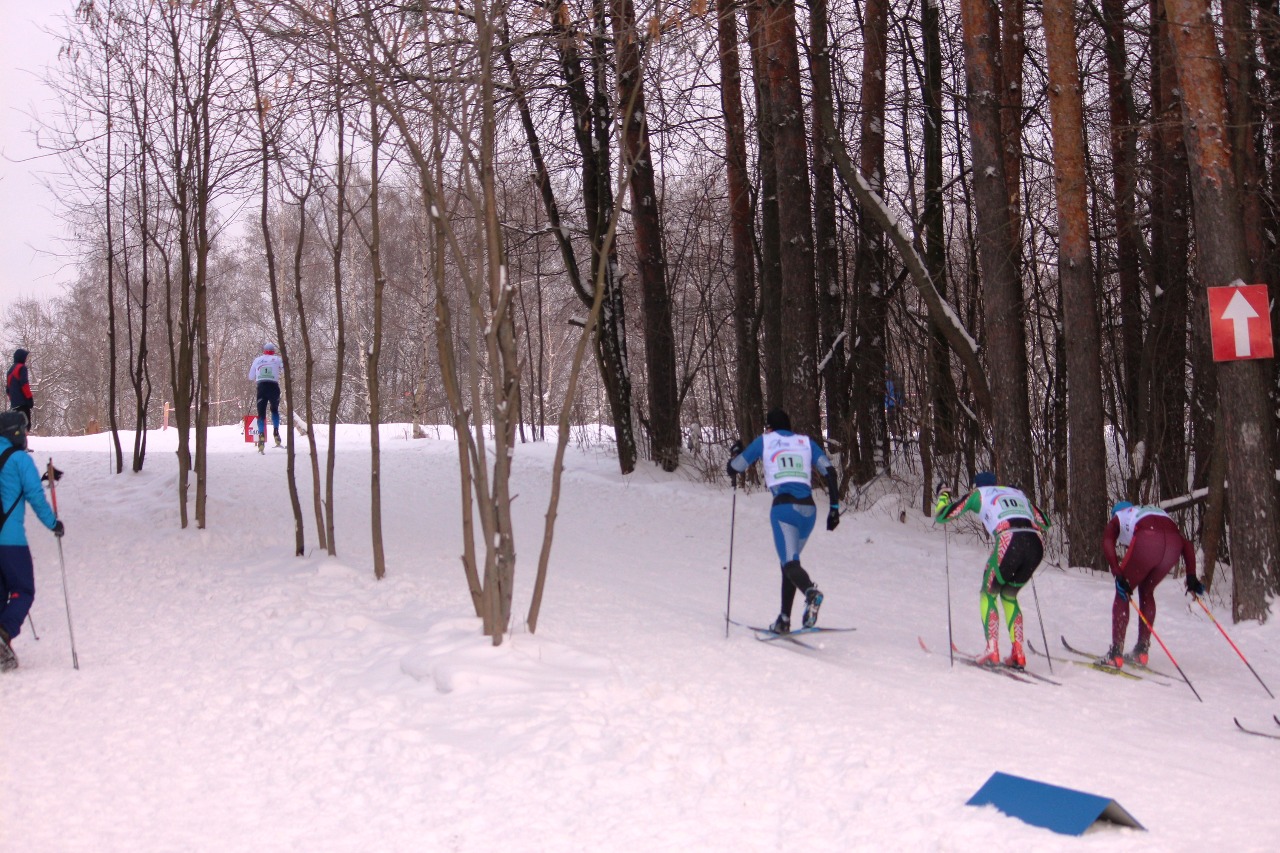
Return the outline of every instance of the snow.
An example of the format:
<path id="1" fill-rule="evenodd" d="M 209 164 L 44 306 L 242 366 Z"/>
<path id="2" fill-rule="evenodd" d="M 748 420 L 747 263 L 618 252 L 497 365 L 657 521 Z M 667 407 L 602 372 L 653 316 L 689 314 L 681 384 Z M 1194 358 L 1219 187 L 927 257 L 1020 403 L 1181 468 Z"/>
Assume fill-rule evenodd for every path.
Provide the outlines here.
<path id="1" fill-rule="evenodd" d="M 58 492 L 79 671 L 73 670 L 56 541 L 27 514 L 37 579 L 34 625 L 14 641 L 22 668 L 0 677 L 1 837 L 21 851 L 736 851 L 933 850 L 1270 851 L 1280 830 L 1280 742 L 1239 734 L 1231 719 L 1280 733 L 1270 716 L 1280 711 L 1200 609 L 1189 606 L 1177 578 L 1160 586 L 1157 630 L 1205 700 L 1201 705 L 1182 682 L 1164 686 L 1054 663 L 1059 686 L 1022 684 L 947 661 L 947 588 L 957 645 L 974 651 L 981 644 L 976 592 L 986 549 L 971 529 L 935 530 L 914 508 L 915 497 L 872 489 L 832 533 L 816 530 L 803 560 L 826 594 L 821 623 L 858 629 L 821 638 L 822 650 L 759 642 L 738 626 L 725 635 L 730 528 L 734 528 L 731 615 L 761 625 L 776 615 L 779 577 L 767 523 L 768 495 L 704 482 L 690 466 L 669 475 L 646 463 L 624 478 L 607 450 L 571 442 L 538 634 L 519 628 L 498 648 L 481 636 L 461 571 L 456 447 L 450 440 L 408 440 L 408 425 L 382 427 L 386 579 L 374 580 L 368 519 L 368 428 L 342 427 L 337 437 L 338 559 L 314 551 L 314 517 L 306 516 L 310 554 L 294 558 L 283 449 L 257 455 L 235 426 L 210 431 L 208 529 L 177 528 L 174 430 L 152 433 L 145 471 L 112 476 L 106 436 L 31 439 L 39 466 L 51 457 L 66 472 Z M 964 803 L 997 770 L 1115 798 L 1148 832 L 1100 824 L 1078 840 Z M 1037 598 L 1055 651 L 1060 633 L 1090 651 L 1106 647 L 1112 589 L 1110 579 L 1045 564 L 1023 598 L 1029 636 L 1040 646 Z M 554 456 L 553 444 L 521 444 L 514 457 L 517 624 L 528 611 Z M 1280 622 L 1236 624 L 1216 597 L 1215 615 L 1272 690 L 1280 689 Z M 1172 672 L 1174 666 L 1154 647 L 1153 665 Z"/>

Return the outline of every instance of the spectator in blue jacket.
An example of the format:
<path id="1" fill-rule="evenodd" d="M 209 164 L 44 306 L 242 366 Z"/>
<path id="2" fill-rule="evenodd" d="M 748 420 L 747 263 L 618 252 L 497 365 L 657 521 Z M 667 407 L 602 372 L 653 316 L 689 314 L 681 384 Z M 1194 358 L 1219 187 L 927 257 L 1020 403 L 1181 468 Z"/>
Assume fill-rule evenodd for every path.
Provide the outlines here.
<path id="1" fill-rule="evenodd" d="M 0 412 L 0 514 L 4 515 L 0 529 L 0 663 L 0 673 L 11 670 L 19 666 L 10 642 L 17 636 L 34 600 L 34 580 L 33 563 L 25 532 L 25 504 L 29 503 L 42 523 L 60 537 L 64 534 L 64 527 L 45 498 L 41 483 L 41 477 L 26 449 L 26 418 L 20 411 Z"/>

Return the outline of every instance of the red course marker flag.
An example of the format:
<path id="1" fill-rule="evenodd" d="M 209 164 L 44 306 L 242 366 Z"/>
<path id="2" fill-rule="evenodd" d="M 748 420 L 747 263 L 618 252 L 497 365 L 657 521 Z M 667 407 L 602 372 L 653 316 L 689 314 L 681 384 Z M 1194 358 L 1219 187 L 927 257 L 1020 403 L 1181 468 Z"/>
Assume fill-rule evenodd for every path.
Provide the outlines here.
<path id="1" fill-rule="evenodd" d="M 1274 357 L 1274 342 L 1270 318 L 1268 289 L 1266 285 L 1238 285 L 1208 288 L 1211 337 L 1214 361 L 1225 361 Z"/>

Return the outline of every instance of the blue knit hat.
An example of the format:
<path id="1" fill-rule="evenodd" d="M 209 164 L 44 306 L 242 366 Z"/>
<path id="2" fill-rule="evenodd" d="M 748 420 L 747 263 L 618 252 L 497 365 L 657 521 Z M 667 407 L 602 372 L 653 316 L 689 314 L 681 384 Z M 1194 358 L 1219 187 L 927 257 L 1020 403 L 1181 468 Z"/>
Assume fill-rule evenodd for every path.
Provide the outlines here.
<path id="1" fill-rule="evenodd" d="M 974 484 L 976 488 L 989 487 L 993 487 L 997 485 L 997 479 L 994 473 L 987 471 L 983 471 L 976 474 L 974 478 Z"/>
<path id="2" fill-rule="evenodd" d="M 1122 500 L 1114 504 L 1112 508 L 1111 514 L 1113 517 L 1123 510 L 1130 508 L 1134 506 L 1132 502 Z"/>

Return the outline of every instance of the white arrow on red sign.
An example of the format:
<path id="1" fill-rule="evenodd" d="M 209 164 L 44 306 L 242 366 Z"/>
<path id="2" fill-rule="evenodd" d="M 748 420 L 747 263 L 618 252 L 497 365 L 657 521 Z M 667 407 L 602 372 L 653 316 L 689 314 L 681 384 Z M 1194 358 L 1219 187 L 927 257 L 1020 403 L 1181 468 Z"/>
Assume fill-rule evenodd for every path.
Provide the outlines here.
<path id="1" fill-rule="evenodd" d="M 1238 282 L 1229 286 L 1208 288 L 1208 304 L 1213 357 L 1216 362 L 1274 357 L 1274 339 L 1271 327 L 1270 302 L 1267 285 L 1248 285 Z"/>
<path id="2" fill-rule="evenodd" d="M 1241 291 L 1236 289 L 1226 308 L 1221 315 L 1222 319 L 1230 322 L 1233 327 L 1235 354 L 1237 358 L 1248 358 L 1251 354 L 1251 347 L 1249 321 L 1260 316 L 1245 297 Z"/>

